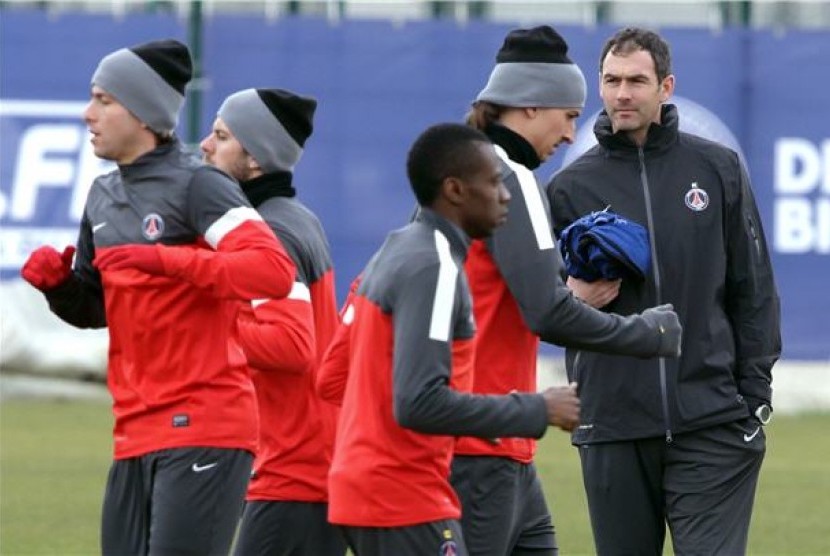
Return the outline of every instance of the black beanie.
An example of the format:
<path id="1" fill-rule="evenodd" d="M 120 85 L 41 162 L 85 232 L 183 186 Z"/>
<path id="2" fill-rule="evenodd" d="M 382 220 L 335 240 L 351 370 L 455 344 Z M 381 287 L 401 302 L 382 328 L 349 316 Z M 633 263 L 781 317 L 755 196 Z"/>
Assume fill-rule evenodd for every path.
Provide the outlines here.
<path id="1" fill-rule="evenodd" d="M 302 147 L 308 137 L 313 133 L 313 118 L 317 104 L 314 98 L 300 96 L 282 89 L 256 89 L 260 98 L 296 142 Z"/>
<path id="2" fill-rule="evenodd" d="M 192 62 L 188 48 L 184 44 L 172 39 L 154 41 L 129 48 L 157 73 L 172 87 L 184 96 L 186 86 L 192 77 Z"/>
<path id="3" fill-rule="evenodd" d="M 179 111 L 184 101 L 185 88 L 192 76 L 192 63 L 188 47 L 174 39 L 166 39 L 141 44 L 113 52 L 101 60 L 92 78 L 92 84 L 102 88 L 156 133 L 170 133 L 176 128 Z"/>
<path id="4" fill-rule="evenodd" d="M 315 99 L 299 95 L 283 89 L 247 89 L 230 95 L 223 103 L 217 114 L 224 122 L 246 151 L 251 154 L 264 172 L 286 171 L 291 172 L 301 156 L 304 144 L 313 131 L 313 118 L 317 104 Z"/>
<path id="5" fill-rule="evenodd" d="M 515 62 L 532 62 L 574 64 L 567 55 L 568 46 L 565 41 L 555 30 L 548 26 L 542 26 L 529 29 L 519 29 L 511 31 L 505 39 L 503 45 L 497 54 L 496 63 Z"/>
<path id="6" fill-rule="evenodd" d="M 535 107 L 580 108 L 584 107 L 586 95 L 586 86 L 583 74 L 567 55 L 568 46 L 562 36 L 548 25 L 526 29 L 518 29 L 510 31 L 496 57 L 496 65 L 485 88 L 480 92 L 476 100 L 512 107 Z"/>

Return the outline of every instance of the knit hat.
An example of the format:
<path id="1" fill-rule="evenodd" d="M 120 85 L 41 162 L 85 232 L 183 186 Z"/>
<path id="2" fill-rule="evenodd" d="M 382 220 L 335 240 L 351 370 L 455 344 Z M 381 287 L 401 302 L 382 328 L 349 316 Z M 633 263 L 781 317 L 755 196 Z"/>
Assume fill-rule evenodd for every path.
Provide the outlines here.
<path id="1" fill-rule="evenodd" d="M 246 89 L 230 95 L 219 108 L 218 115 L 224 122 L 246 151 L 250 153 L 265 173 L 280 171 L 291 172 L 301 157 L 305 142 L 313 130 L 313 117 L 317 104 L 315 99 L 298 95 L 284 89 Z"/>
<path id="2" fill-rule="evenodd" d="M 570 108 L 581 108 L 585 106 L 586 92 L 586 82 L 581 70 L 567 56 L 568 47 L 564 39 L 550 26 L 540 26 L 535 28 L 513 30 L 507 36 L 496 57 L 496 64 L 485 87 L 479 94 L 475 101 L 485 101 L 508 107 Z"/>
<path id="3" fill-rule="evenodd" d="M 92 78 L 92 84 L 106 91 L 140 120 L 156 133 L 170 133 L 175 129 L 178 119 L 178 113 L 184 101 L 185 88 L 192 76 L 192 63 L 188 48 L 177 40 L 167 39 L 142 44 L 118 50 L 104 57 L 100 62 Z"/>

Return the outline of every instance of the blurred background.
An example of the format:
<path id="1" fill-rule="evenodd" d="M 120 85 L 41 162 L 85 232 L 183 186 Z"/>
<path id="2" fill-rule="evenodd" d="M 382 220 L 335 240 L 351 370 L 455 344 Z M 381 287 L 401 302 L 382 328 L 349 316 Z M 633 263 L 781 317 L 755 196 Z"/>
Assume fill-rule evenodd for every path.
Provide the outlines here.
<path id="1" fill-rule="evenodd" d="M 461 121 L 470 103 L 486 81 L 506 31 L 519 26 L 552 24 L 568 39 L 572 59 L 582 66 L 590 93 L 575 145 L 561 150 L 536 172 L 542 183 L 593 143 L 592 122 L 600 107 L 597 78 L 599 52 L 606 38 L 621 26 L 636 24 L 658 29 L 671 43 L 682 129 L 726 143 L 740 153 L 750 173 L 774 263 L 783 306 L 784 353 L 776 377 L 776 395 L 793 387 L 804 391 L 798 402 L 821 405 L 829 399 L 830 335 L 828 331 L 830 260 L 830 60 L 830 2 L 734 1 L 395 1 L 334 0 L 324 1 L 138 1 L 106 1 L 0 1 L 0 360 L 7 394 L 11 377 L 70 377 L 101 382 L 106 360 L 106 331 L 77 331 L 51 316 L 41 295 L 19 279 L 19 268 L 33 249 L 47 243 L 59 248 L 74 243 L 86 193 L 94 177 L 111 167 L 94 157 L 80 114 L 88 97 L 90 77 L 101 57 L 116 49 L 156 38 L 173 37 L 190 44 L 197 68 L 177 133 L 195 147 L 210 127 L 220 102 L 230 93 L 248 87 L 285 87 L 319 99 L 314 130 L 295 175 L 300 198 L 319 214 L 331 241 L 341 302 L 349 284 L 390 230 L 406 222 L 414 204 L 404 173 L 405 154 L 413 138 L 428 125 L 441 121 Z M 542 360 L 556 368 L 559 350 L 545 347 Z"/>

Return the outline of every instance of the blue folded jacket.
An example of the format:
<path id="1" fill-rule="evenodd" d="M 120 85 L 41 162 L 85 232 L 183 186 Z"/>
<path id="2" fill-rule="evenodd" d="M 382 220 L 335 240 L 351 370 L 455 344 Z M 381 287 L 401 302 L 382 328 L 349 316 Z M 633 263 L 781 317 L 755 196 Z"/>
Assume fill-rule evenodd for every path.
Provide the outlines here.
<path id="1" fill-rule="evenodd" d="M 601 279 L 614 280 L 627 277 L 642 280 L 649 271 L 651 263 L 648 233 L 643 226 L 625 219 L 612 212 L 602 211 L 585 215 L 572 223 L 562 231 L 560 239 L 560 249 L 569 275 L 591 282 Z"/>

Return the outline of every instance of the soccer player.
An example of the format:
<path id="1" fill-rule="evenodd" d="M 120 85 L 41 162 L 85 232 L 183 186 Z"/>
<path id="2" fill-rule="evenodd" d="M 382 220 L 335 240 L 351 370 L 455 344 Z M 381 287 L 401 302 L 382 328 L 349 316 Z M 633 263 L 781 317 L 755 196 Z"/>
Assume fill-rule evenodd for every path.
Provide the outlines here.
<path id="1" fill-rule="evenodd" d="M 44 293 L 53 312 L 70 324 L 84 328 L 109 327 L 110 340 L 107 377 L 114 411 L 114 456 L 103 501 L 101 547 L 104 555 L 145 554 L 225 554 L 229 550 L 242 505 L 257 441 L 257 410 L 254 388 L 236 330 L 236 309 L 241 299 L 285 297 L 291 290 L 296 268 L 277 238 L 229 177 L 190 154 L 173 133 L 192 69 L 188 47 L 174 40 L 159 40 L 117 50 L 102 59 L 92 77 L 91 99 L 84 112 L 96 156 L 116 162 L 119 168 L 93 181 L 81 220 L 76 259 L 72 266 L 73 246 L 60 253 L 50 246 L 34 250 L 22 269 L 22 277 Z"/>
<path id="2" fill-rule="evenodd" d="M 554 243 L 547 200 L 532 172 L 559 147 L 573 141 L 575 121 L 584 106 L 586 90 L 583 74 L 567 55 L 566 41 L 549 26 L 512 30 L 505 38 L 486 86 L 480 91 L 468 117 L 468 124 L 483 131 L 495 144 L 504 181 L 511 195 L 509 220 L 490 237 L 472 243 L 466 264 L 478 327 L 473 392 L 484 394 L 537 391 L 536 368 L 539 340 L 591 351 L 618 353 L 638 357 L 677 356 L 680 344 L 680 328 L 676 315 L 667 306 L 646 310 L 640 316 L 624 310 L 625 317 L 599 312 L 574 297 L 561 278 L 563 263 Z M 508 554 L 556 554 L 557 546 L 554 528 L 533 461 L 536 449 L 535 439 L 503 436 L 496 441 L 463 437 L 457 442 L 451 480 L 463 503 L 462 522 L 470 554 L 501 556 Z"/>
<path id="3" fill-rule="evenodd" d="M 572 437 L 579 450 L 595 543 L 599 554 L 662 554 L 667 523 L 676 554 L 745 554 L 755 490 L 765 450 L 764 426 L 771 415 L 771 370 L 781 351 L 779 302 L 764 235 L 748 177 L 735 151 L 678 130 L 678 110 L 668 102 L 675 85 L 668 42 L 652 31 L 628 27 L 606 41 L 600 57 L 600 93 L 605 108 L 594 127 L 599 144 L 558 174 L 548 187 L 557 233 L 579 217 L 611 205 L 614 211 L 648 229 L 653 263 L 643 282 L 624 279 L 606 309 L 613 311 L 636 311 L 653 303 L 672 303 L 679 313 L 684 332 L 684 353 L 680 359 L 639 360 L 587 352 L 568 352 L 568 374 L 579 379 L 584 408 L 582 425 Z M 577 295 L 592 300 L 605 283 L 568 278 Z"/>
<path id="4" fill-rule="evenodd" d="M 317 104 L 315 100 L 283 89 L 248 89 L 231 94 L 222 104 L 209 135 L 201 143 L 205 161 L 225 171 L 240 182 L 243 192 L 280 239 L 297 266 L 297 278 L 291 293 L 286 299 L 261 299 L 244 304 L 238 321 L 241 343 L 252 369 L 261 419 L 258 448 L 235 552 L 238 556 L 307 554 L 334 556 L 345 554 L 345 545 L 338 531 L 327 522 L 327 479 L 333 448 L 337 407 L 318 398 L 313 389 L 317 366 L 338 324 L 333 267 L 326 235 L 317 217 L 297 199 L 292 173 L 313 130 L 313 118 Z"/>
<path id="5" fill-rule="evenodd" d="M 341 525 L 350 547 L 359 556 L 381 555 L 466 554 L 459 518 L 460 504 L 447 478 L 456 435 L 541 437 L 550 423 L 569 430 L 578 422 L 578 403 L 574 385 L 550 389 L 542 393 L 513 393 L 500 396 L 470 395 L 476 324 L 463 264 L 471 238 L 486 237 L 505 220 L 510 195 L 502 182 L 500 162 L 489 139 L 478 131 L 460 124 L 441 124 L 427 129 L 412 145 L 407 162 L 407 174 L 421 210 L 412 223 L 390 234 L 364 270 L 338 333 L 341 341 L 335 343 L 319 373 L 318 388 L 333 400 L 343 400 L 330 479 L 329 521 Z"/>

